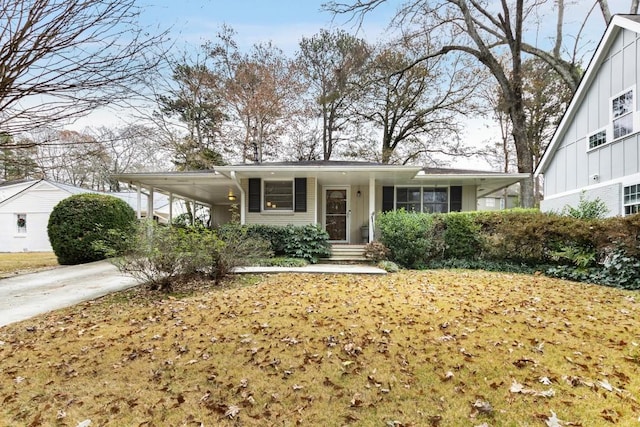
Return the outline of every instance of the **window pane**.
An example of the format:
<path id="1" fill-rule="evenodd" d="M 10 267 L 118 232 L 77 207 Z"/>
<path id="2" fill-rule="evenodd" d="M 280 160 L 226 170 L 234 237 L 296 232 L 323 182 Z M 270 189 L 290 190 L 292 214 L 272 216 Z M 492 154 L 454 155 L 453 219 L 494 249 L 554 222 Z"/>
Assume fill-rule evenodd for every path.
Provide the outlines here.
<path id="1" fill-rule="evenodd" d="M 604 130 L 600 131 L 595 134 L 589 136 L 589 148 L 591 149 L 602 145 L 606 143 L 606 132 L 607 131 Z"/>
<path id="2" fill-rule="evenodd" d="M 293 181 L 264 181 L 264 210 L 293 210 Z"/>
<path id="3" fill-rule="evenodd" d="M 628 114 L 613 121 L 613 138 L 616 139 L 631 133 L 633 132 L 633 114 Z"/>
<path id="4" fill-rule="evenodd" d="M 444 213 L 448 212 L 448 188 L 427 188 L 423 188 L 423 211 L 429 213 Z"/>
<path id="5" fill-rule="evenodd" d="M 612 109 L 613 117 L 617 118 L 622 116 L 633 111 L 633 92 L 630 90 L 612 100 Z"/>

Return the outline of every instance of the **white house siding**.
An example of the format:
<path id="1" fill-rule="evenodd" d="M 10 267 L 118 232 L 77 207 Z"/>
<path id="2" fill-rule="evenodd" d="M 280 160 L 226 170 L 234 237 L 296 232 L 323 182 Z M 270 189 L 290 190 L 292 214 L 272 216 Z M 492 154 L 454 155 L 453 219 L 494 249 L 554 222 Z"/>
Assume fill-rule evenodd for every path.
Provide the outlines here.
<path id="1" fill-rule="evenodd" d="M 582 188 L 587 198 L 592 199 L 599 196 L 609 207 L 609 215 L 619 215 L 622 211 L 622 191 L 620 183 L 623 177 L 639 172 L 640 158 L 639 136 L 640 126 L 640 113 L 638 113 L 640 94 L 640 69 L 637 65 L 640 60 L 640 45 L 637 32 L 622 30 L 614 41 L 606 59 L 602 62 L 592 83 L 561 138 L 560 143 L 544 174 L 544 189 L 545 199 L 541 204 L 542 211 L 558 211 L 568 204 L 574 206 L 578 203 Z M 633 86 L 636 86 L 635 99 L 636 118 L 634 120 L 634 133 L 594 149 L 588 151 L 588 136 L 597 131 L 611 125 L 610 108 L 610 99 Z M 609 134 L 606 140 L 611 141 L 613 135 Z"/>
<path id="2" fill-rule="evenodd" d="M 0 252 L 47 251 L 51 251 L 52 249 L 48 239 L 47 226 L 50 214 L 54 206 L 64 199 L 70 196 L 70 194 L 43 181 L 31 188 L 23 194 L 19 195 L 12 199 L 0 204 L 0 229 L 3 235 L 0 241 Z M 16 216 L 19 212 L 27 215 L 27 233 L 17 233 Z"/>
<path id="3" fill-rule="evenodd" d="M 622 182 L 616 182 L 603 185 L 587 187 L 583 190 L 575 191 L 563 194 L 556 197 L 546 198 L 541 202 L 541 210 L 545 212 L 553 212 L 560 213 L 566 205 L 577 206 L 580 200 L 581 195 L 584 194 L 585 199 L 590 200 L 594 200 L 598 198 L 605 203 L 609 211 L 608 216 L 616 216 L 622 214 L 621 200 L 622 194 Z"/>
<path id="4" fill-rule="evenodd" d="M 300 225 L 315 224 L 316 212 L 316 178 L 307 178 L 307 212 L 248 212 L 248 180 L 242 178 L 241 185 L 243 189 L 247 203 L 245 203 L 245 224 L 251 224 L 280 225 L 284 226 L 289 224 L 296 225 Z"/>

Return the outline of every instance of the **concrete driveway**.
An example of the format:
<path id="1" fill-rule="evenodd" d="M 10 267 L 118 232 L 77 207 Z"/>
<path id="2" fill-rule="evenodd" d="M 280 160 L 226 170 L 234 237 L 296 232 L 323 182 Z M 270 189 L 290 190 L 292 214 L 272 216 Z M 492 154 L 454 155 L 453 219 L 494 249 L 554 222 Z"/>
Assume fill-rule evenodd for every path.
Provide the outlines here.
<path id="1" fill-rule="evenodd" d="M 100 261 L 76 266 L 67 266 L 49 270 L 17 276 L 0 280 L 0 326 L 27 319 L 33 316 L 100 297 L 109 293 L 129 288 L 139 284 L 135 279 L 121 274 L 116 267 L 107 261 Z"/>

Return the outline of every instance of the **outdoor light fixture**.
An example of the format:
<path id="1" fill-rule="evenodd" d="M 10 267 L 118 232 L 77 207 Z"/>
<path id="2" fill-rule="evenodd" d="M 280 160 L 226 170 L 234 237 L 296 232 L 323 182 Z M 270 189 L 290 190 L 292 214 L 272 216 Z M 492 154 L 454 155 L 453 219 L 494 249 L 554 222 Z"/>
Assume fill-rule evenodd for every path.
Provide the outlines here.
<path id="1" fill-rule="evenodd" d="M 356 196 L 359 198 L 360 198 L 362 194 L 360 190 L 357 190 Z"/>
<path id="2" fill-rule="evenodd" d="M 228 200 L 233 202 L 236 201 L 236 197 L 232 190 L 229 190 L 228 196 Z"/>

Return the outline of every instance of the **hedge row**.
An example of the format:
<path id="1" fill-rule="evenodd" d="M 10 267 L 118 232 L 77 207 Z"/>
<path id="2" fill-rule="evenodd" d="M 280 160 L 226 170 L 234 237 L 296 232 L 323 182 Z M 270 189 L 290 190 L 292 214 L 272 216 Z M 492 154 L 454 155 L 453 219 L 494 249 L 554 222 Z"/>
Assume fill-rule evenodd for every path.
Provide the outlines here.
<path id="1" fill-rule="evenodd" d="M 640 215 L 602 219 L 582 219 L 556 214 L 542 213 L 536 210 L 518 210 L 491 212 L 470 212 L 433 215 L 410 213 L 402 210 L 381 214 L 376 222 L 380 240 L 390 250 L 390 259 L 407 268 L 422 268 L 439 264 L 446 265 L 456 264 L 451 260 L 463 260 L 466 264 L 501 263 L 542 269 L 553 275 L 584 281 L 603 283 L 628 288 L 640 288 L 640 270 L 634 267 L 639 262 L 638 239 L 640 235 Z M 609 277 L 609 275 L 625 276 L 624 281 Z"/>

